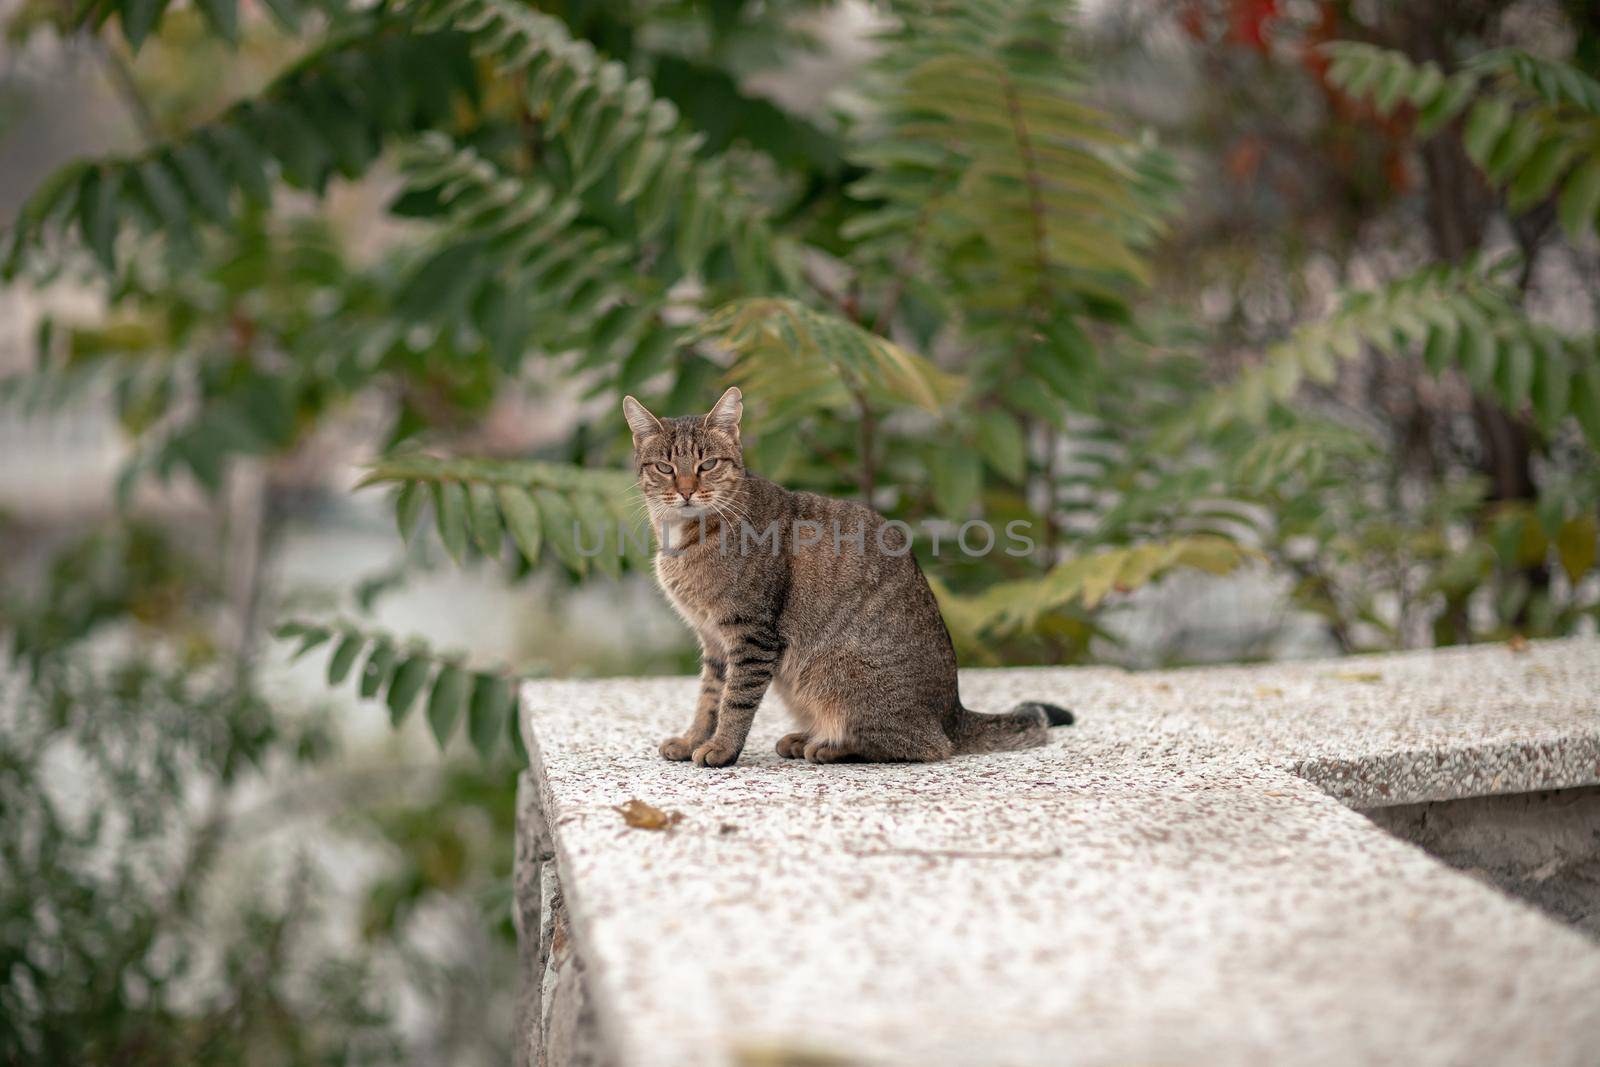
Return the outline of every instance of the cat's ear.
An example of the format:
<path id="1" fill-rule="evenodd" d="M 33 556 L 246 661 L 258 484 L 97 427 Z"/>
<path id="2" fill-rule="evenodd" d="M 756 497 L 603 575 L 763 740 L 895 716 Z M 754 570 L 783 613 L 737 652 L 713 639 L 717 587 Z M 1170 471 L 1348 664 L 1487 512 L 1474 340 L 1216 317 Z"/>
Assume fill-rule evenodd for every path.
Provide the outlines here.
<path id="1" fill-rule="evenodd" d="M 622 405 L 624 414 L 632 432 L 635 443 L 648 436 L 662 432 L 664 428 L 660 421 L 632 396 L 624 396 Z"/>
<path id="2" fill-rule="evenodd" d="M 708 429 L 716 429 L 728 434 L 737 442 L 740 436 L 740 420 L 742 416 L 742 394 L 738 387 L 729 387 L 705 417 L 704 424 Z"/>

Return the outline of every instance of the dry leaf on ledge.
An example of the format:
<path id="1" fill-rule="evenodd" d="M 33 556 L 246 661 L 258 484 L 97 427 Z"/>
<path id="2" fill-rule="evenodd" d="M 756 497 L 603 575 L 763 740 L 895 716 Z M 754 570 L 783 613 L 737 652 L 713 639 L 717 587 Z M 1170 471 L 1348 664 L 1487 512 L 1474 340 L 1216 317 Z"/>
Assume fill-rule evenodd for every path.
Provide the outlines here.
<path id="1" fill-rule="evenodd" d="M 680 812 L 666 812 L 638 799 L 631 799 L 624 804 L 613 808 L 621 815 L 628 826 L 646 830 L 659 831 L 668 829 L 684 818 Z"/>

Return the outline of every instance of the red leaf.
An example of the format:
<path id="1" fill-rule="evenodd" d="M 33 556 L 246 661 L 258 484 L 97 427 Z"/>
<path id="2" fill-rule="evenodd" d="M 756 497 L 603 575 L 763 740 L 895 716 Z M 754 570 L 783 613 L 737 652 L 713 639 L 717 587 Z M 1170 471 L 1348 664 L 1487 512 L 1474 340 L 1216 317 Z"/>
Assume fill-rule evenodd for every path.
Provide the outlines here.
<path id="1" fill-rule="evenodd" d="M 1267 49 L 1264 24 L 1278 14 L 1278 0 L 1232 0 L 1229 40 L 1264 53 Z"/>

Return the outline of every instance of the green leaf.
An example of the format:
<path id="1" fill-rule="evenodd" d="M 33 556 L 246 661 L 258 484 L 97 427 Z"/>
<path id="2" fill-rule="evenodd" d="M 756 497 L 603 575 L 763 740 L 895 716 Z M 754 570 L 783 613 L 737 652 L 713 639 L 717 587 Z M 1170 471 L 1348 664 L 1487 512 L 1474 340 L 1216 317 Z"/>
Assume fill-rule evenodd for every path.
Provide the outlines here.
<path id="1" fill-rule="evenodd" d="M 332 631 L 324 627 L 306 627 L 303 632 L 303 638 L 299 647 L 293 655 L 291 660 L 298 660 L 309 652 L 331 639 Z"/>
<path id="2" fill-rule="evenodd" d="M 238 20 L 236 0 L 197 0 L 198 5 L 214 32 L 230 43 L 236 43 L 238 36 Z"/>
<path id="3" fill-rule="evenodd" d="M 1417 130 L 1419 135 L 1425 137 L 1431 136 L 1458 114 L 1476 89 L 1478 79 L 1476 75 L 1462 71 L 1448 79 L 1443 90 L 1419 111 Z"/>
<path id="4" fill-rule="evenodd" d="M 977 446 L 993 469 L 1004 477 L 1014 482 L 1022 482 L 1026 472 L 1026 439 L 1021 425 L 1015 417 L 1002 410 L 990 409 L 979 413 L 977 417 Z"/>
<path id="5" fill-rule="evenodd" d="M 337 645 L 328 665 L 327 680 L 329 686 L 336 686 L 342 683 L 350 671 L 365 643 L 364 635 L 352 631 L 345 634 Z"/>
<path id="6" fill-rule="evenodd" d="M 1500 356 L 1495 371 L 1494 385 L 1501 401 L 1512 412 L 1520 408 L 1529 398 L 1533 380 L 1535 358 L 1533 350 L 1525 339 L 1515 336 L 1507 338 L 1500 347 Z"/>
<path id="7" fill-rule="evenodd" d="M 1600 449 L 1600 368 L 1592 364 L 1573 376 L 1571 392 L 1572 411 L 1593 448 Z"/>
<path id="8" fill-rule="evenodd" d="M 262 451 L 287 446 L 293 441 L 296 429 L 296 402 L 289 379 L 285 376 L 258 376 L 251 378 L 248 386 L 240 390 L 234 405 L 224 409 L 227 419 L 248 442 L 248 451 Z"/>
<path id="9" fill-rule="evenodd" d="M 110 273 L 115 271 L 115 241 L 118 230 L 116 207 L 121 187 L 121 171 L 113 167 L 102 167 L 91 171 L 86 177 L 80 193 L 79 210 L 80 226 L 85 240 L 104 270 Z"/>
<path id="10" fill-rule="evenodd" d="M 67 165 L 51 173 L 37 190 L 24 203 L 10 229 L 11 240 L 3 266 L 5 276 L 9 278 L 14 273 L 26 244 L 39 236 L 59 213 L 72 211 L 78 202 L 83 180 L 89 168 L 87 164 L 80 162 Z"/>
<path id="11" fill-rule="evenodd" d="M 1537 146 L 1541 131 L 1537 123 L 1526 117 L 1514 118 L 1507 131 L 1492 148 L 1486 163 L 1485 170 L 1496 184 L 1502 183 L 1524 163 Z"/>
<path id="12" fill-rule="evenodd" d="M 401 485 L 395 494 L 394 507 L 399 534 L 403 541 L 408 541 L 415 530 L 426 499 L 426 487 L 420 482 L 406 482 Z"/>
<path id="13" fill-rule="evenodd" d="M 1511 184 L 1508 193 L 1508 207 L 1515 212 L 1523 211 L 1544 199 L 1551 191 L 1572 157 L 1574 150 L 1574 142 L 1563 136 L 1552 136 L 1543 141 L 1521 169 Z"/>
<path id="14" fill-rule="evenodd" d="M 1600 155 L 1596 155 L 1580 166 L 1568 180 L 1558 201 L 1557 210 L 1561 226 L 1571 240 L 1576 241 L 1596 222 L 1596 216 L 1600 209 Z"/>
<path id="15" fill-rule="evenodd" d="M 168 170 L 159 160 L 150 159 L 136 167 L 135 173 L 145 198 L 167 230 L 170 239 L 184 240 L 189 234 L 190 219 L 182 192 Z"/>
<path id="16" fill-rule="evenodd" d="M 1033 372 L 1034 380 L 1052 390 L 1057 396 L 1070 401 L 1076 400 L 1081 392 L 1078 382 L 1059 358 L 1056 350 L 1049 346 L 1036 344 L 1029 347 L 1024 359 L 1029 370 Z"/>
<path id="17" fill-rule="evenodd" d="M 501 484 L 496 487 L 496 495 L 505 525 L 518 549 L 531 566 L 536 565 L 539 559 L 542 543 L 541 515 L 533 499 L 521 485 Z"/>
<path id="18" fill-rule="evenodd" d="M 300 8 L 298 0 L 265 0 L 266 5 L 283 28 L 291 33 L 297 33 L 300 25 Z"/>
<path id="19" fill-rule="evenodd" d="M 171 168 L 180 175 L 185 187 L 202 210 L 216 222 L 227 223 L 231 217 L 229 188 L 213 161 L 193 144 L 177 146 L 169 155 Z"/>
<path id="20" fill-rule="evenodd" d="M 482 758 L 487 759 L 497 747 L 507 728 L 506 718 L 511 712 L 514 699 L 511 683 L 505 678 L 481 671 L 475 676 L 469 708 L 468 733 L 472 745 Z"/>
<path id="21" fill-rule="evenodd" d="M 1468 117 L 1463 135 L 1463 143 L 1473 161 L 1481 167 L 1485 167 L 1491 151 L 1505 133 L 1513 117 L 1512 107 L 1509 101 L 1502 97 L 1490 97 L 1481 100 L 1474 106 Z"/>
<path id="22" fill-rule="evenodd" d="M 123 35 L 132 50 L 137 52 L 145 39 L 159 20 L 168 0 L 127 0 L 120 8 L 120 19 Z"/>
<path id="23" fill-rule="evenodd" d="M 1320 50 L 1332 60 L 1328 73 L 1331 81 L 1351 97 L 1358 97 L 1368 92 L 1383 69 L 1381 51 L 1370 45 L 1352 42 L 1337 41 L 1324 44 Z"/>
<path id="24" fill-rule="evenodd" d="M 438 323 L 448 321 L 461 312 L 477 289 L 489 265 L 482 242 L 467 241 L 449 245 L 431 257 L 407 280 L 396 298 L 396 306 L 412 321 Z"/>
<path id="25" fill-rule="evenodd" d="M 1453 317 L 1441 316 L 1439 320 L 1431 323 L 1424 349 L 1424 361 L 1429 370 L 1436 375 L 1444 373 L 1450 365 L 1451 357 L 1457 346 L 1458 322 Z"/>
<path id="26" fill-rule="evenodd" d="M 1373 96 L 1374 107 L 1380 116 L 1387 117 L 1399 101 L 1403 92 L 1407 87 L 1411 70 L 1408 65 L 1390 64 L 1380 72 Z"/>
<path id="27" fill-rule="evenodd" d="M 331 161 L 326 146 L 311 120 L 300 108 L 270 97 L 258 97 L 241 105 L 238 118 L 252 138 L 260 142 L 270 155 L 276 157 L 281 177 L 290 184 L 321 193 L 324 187 Z"/>
<path id="28" fill-rule="evenodd" d="M 508 732 L 514 754 L 521 765 L 525 766 L 530 763 L 530 756 L 523 737 L 521 726 L 521 716 L 518 712 L 517 703 L 513 701 L 512 711 L 507 720 L 508 724 Z"/>
<path id="29" fill-rule="evenodd" d="M 262 149 L 243 131 L 233 126 L 219 124 L 211 127 L 199 136 L 201 141 L 211 146 L 213 153 L 247 198 L 263 205 L 270 199 L 271 187 L 267 177 Z"/>
<path id="30" fill-rule="evenodd" d="M 1559 347 L 1542 346 L 1541 357 L 1536 366 L 1533 405 L 1540 427 L 1547 433 L 1551 432 L 1557 423 L 1568 414 L 1572 374 L 1570 365 Z"/>
<path id="31" fill-rule="evenodd" d="M 1553 538 L 1564 522 L 1567 514 L 1567 500 L 1557 493 L 1547 493 L 1540 496 L 1535 503 L 1534 510 L 1540 528 L 1547 538 Z"/>
<path id="32" fill-rule="evenodd" d="M 368 699 L 374 697 L 389 681 L 395 663 L 396 655 L 392 642 L 385 638 L 379 638 L 374 644 L 363 666 L 359 687 L 360 697 Z"/>
<path id="33" fill-rule="evenodd" d="M 433 734 L 440 748 L 445 748 L 459 720 L 471 688 L 471 675 L 460 667 L 446 664 L 440 671 L 435 681 L 427 708 L 427 718 Z"/>
<path id="34" fill-rule="evenodd" d="M 499 510 L 496 505 L 496 494 L 494 488 L 485 482 L 472 482 L 469 487 L 469 512 L 471 529 L 474 540 L 483 556 L 491 559 L 498 558 L 501 549 L 502 533 Z"/>
<path id="35" fill-rule="evenodd" d="M 1407 90 L 1407 99 L 1415 106 L 1419 108 L 1425 107 L 1434 101 L 1445 86 L 1445 79 L 1440 69 L 1432 61 L 1422 65 L 1415 73 Z"/>
<path id="36" fill-rule="evenodd" d="M 431 665 L 427 657 L 416 655 L 403 660 L 395 671 L 386 695 L 392 725 L 398 727 L 406 717 L 428 679 Z"/>
<path id="37" fill-rule="evenodd" d="M 433 483 L 434 503 L 437 532 L 449 555 L 459 564 L 464 558 L 467 550 L 467 503 L 465 490 L 459 482 L 451 480 L 443 480 Z"/>
<path id="38" fill-rule="evenodd" d="M 930 458 L 934 498 L 947 520 L 959 522 L 967 518 L 982 487 L 982 470 L 977 452 L 960 443 L 933 453 Z"/>
<path id="39" fill-rule="evenodd" d="M 1504 566 L 1515 567 L 1523 562 L 1523 545 L 1533 520 L 1529 514 L 1521 509 L 1503 513 L 1496 518 L 1491 526 L 1491 538 L 1495 552 Z"/>
<path id="40" fill-rule="evenodd" d="M 1460 364 L 1467 379 L 1474 388 L 1484 389 L 1492 379 L 1497 360 L 1495 342 L 1488 325 L 1480 316 L 1473 313 L 1464 313 L 1460 340 L 1462 350 L 1459 356 Z"/>
<path id="41" fill-rule="evenodd" d="M 607 576 L 613 579 L 619 578 L 621 573 L 621 559 L 614 526 L 603 499 L 591 493 L 576 493 L 573 497 L 576 515 L 581 525 L 582 551 L 589 554 L 585 556 Z M 594 552 L 597 545 L 600 551 Z"/>
<path id="42" fill-rule="evenodd" d="M 574 540 L 574 527 L 576 516 L 565 497 L 550 489 L 540 488 L 535 491 L 535 499 L 543 520 L 544 542 L 551 546 L 564 564 L 576 574 L 582 575 L 586 570 L 586 560 L 578 554 Z"/>

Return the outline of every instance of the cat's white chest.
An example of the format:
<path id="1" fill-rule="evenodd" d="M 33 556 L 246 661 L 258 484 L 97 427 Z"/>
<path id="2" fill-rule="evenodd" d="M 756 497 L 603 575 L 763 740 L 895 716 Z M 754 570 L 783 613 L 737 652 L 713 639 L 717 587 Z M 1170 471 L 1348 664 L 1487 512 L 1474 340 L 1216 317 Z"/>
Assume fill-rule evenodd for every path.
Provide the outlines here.
<path id="1" fill-rule="evenodd" d="M 655 560 L 657 583 L 675 610 L 691 628 L 702 634 L 714 631 L 710 601 L 693 571 L 693 566 L 681 558 L 658 553 Z"/>

